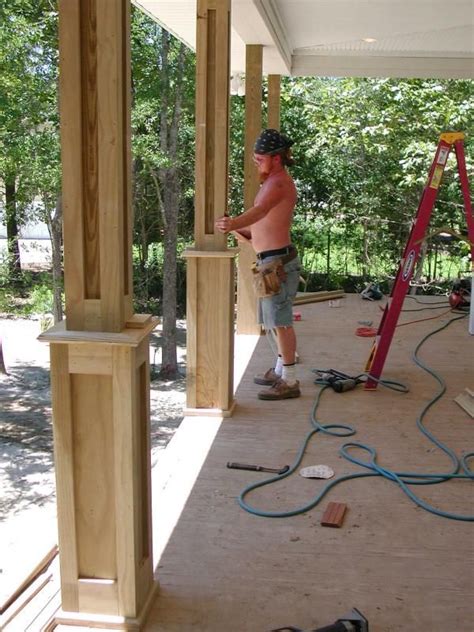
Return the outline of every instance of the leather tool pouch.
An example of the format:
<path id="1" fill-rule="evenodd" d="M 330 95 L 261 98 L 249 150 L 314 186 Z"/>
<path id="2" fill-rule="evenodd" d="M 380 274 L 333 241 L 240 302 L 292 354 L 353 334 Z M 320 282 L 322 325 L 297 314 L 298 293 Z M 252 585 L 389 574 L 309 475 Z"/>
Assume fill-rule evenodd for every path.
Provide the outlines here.
<path id="1" fill-rule="evenodd" d="M 266 264 L 257 265 L 253 264 L 252 268 L 254 289 L 256 296 L 260 298 L 272 296 L 279 293 L 282 281 L 286 280 L 287 275 L 282 264 L 281 260 L 274 260 Z"/>

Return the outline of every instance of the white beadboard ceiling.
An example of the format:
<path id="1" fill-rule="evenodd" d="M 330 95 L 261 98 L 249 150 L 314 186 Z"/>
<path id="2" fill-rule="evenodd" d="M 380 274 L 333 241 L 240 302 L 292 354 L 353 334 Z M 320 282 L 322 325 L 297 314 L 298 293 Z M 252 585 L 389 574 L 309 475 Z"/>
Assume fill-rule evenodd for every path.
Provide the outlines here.
<path id="1" fill-rule="evenodd" d="M 474 0 L 232 0 L 231 68 L 233 72 L 243 72 L 245 68 L 245 44 L 263 44 L 264 73 L 300 76 L 359 76 L 459 78 L 474 78 Z M 196 0 L 133 0 L 134 4 L 146 12 L 191 47 L 195 49 L 196 33 Z M 367 37 L 376 41 L 366 43 Z"/>

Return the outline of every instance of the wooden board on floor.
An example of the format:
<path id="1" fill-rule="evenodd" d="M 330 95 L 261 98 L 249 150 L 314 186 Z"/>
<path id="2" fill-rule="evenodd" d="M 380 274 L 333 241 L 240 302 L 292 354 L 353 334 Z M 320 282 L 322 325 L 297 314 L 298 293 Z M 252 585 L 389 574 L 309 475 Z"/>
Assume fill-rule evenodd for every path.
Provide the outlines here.
<path id="1" fill-rule="evenodd" d="M 468 388 L 467 387 L 464 391 L 454 398 L 454 401 L 458 404 L 474 419 L 474 391 Z"/>

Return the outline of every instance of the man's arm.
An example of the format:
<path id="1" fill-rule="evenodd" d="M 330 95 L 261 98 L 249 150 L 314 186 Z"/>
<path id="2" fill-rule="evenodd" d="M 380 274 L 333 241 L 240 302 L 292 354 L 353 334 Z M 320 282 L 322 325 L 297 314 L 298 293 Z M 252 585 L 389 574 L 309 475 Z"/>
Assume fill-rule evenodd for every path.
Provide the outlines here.
<path id="1" fill-rule="evenodd" d="M 224 233 L 236 230 L 240 230 L 255 223 L 267 215 L 269 211 L 281 201 L 285 190 L 281 181 L 276 183 L 261 190 L 258 199 L 258 203 L 240 215 L 232 218 L 227 216 L 222 217 L 217 220 L 215 224 L 217 229 Z"/>
<path id="2" fill-rule="evenodd" d="M 236 237 L 238 241 L 242 241 L 246 242 L 251 243 L 251 231 L 248 229 L 242 229 L 238 230 L 234 230 L 230 232 Z"/>

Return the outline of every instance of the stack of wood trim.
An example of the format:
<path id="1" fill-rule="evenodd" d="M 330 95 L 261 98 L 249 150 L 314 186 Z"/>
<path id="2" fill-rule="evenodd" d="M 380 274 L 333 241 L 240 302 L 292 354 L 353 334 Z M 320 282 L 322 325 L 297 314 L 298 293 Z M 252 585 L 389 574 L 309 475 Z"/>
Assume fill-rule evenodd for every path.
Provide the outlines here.
<path id="1" fill-rule="evenodd" d="M 346 296 L 343 290 L 334 290 L 332 291 L 304 292 L 297 294 L 293 304 L 298 305 L 336 299 L 343 298 Z"/>
<path id="2" fill-rule="evenodd" d="M 53 630 L 54 616 L 61 606 L 61 600 L 59 574 L 58 546 L 54 546 L 18 587 L 11 594 L 4 603 L 0 605 L 0 630 L 15 632 L 19 630 Z"/>

